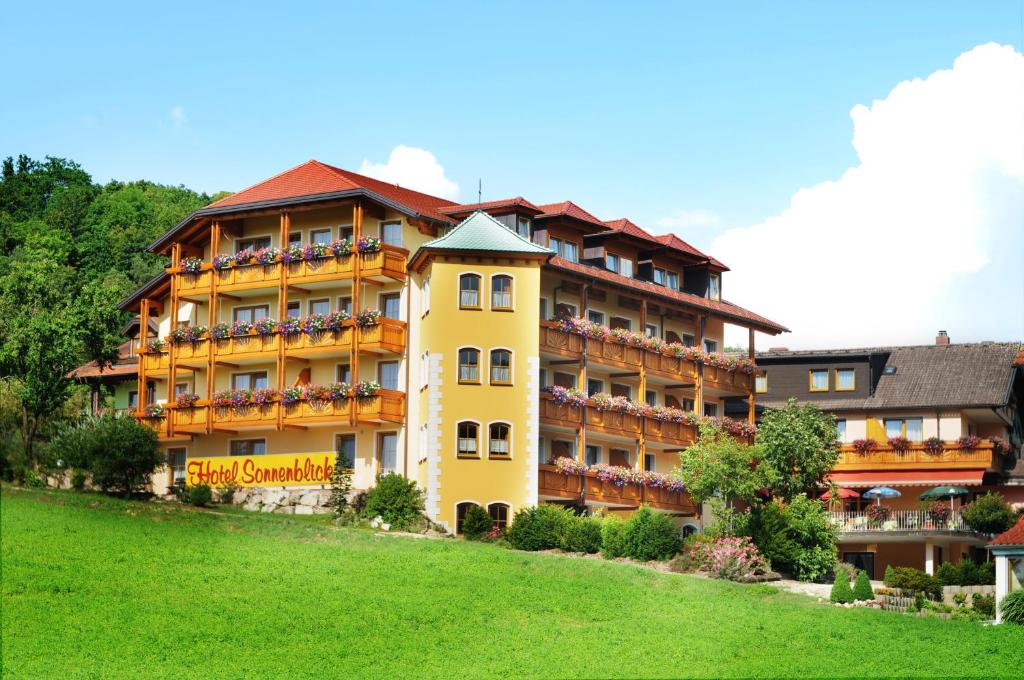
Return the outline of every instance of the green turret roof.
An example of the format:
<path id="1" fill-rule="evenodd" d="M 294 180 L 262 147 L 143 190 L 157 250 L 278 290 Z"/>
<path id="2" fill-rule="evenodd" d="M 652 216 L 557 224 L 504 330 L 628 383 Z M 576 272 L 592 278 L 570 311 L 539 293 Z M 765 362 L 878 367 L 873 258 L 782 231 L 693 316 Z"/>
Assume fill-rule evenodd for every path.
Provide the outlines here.
<path id="1" fill-rule="evenodd" d="M 552 255 L 552 251 L 521 236 L 486 213 L 478 210 L 472 214 L 446 234 L 423 245 L 421 249 L 427 250 L 476 251 L 501 252 L 540 255 Z"/>

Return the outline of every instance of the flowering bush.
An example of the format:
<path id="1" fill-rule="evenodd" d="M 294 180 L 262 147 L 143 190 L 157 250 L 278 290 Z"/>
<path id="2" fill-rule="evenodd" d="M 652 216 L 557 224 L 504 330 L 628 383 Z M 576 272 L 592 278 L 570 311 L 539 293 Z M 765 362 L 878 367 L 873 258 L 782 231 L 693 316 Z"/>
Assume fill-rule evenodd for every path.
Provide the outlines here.
<path id="1" fill-rule="evenodd" d="M 281 393 L 281 403 L 285 405 L 291 405 L 303 400 L 304 396 L 304 386 L 292 386 L 284 389 Z"/>
<path id="2" fill-rule="evenodd" d="M 911 442 L 907 438 L 900 436 L 888 438 L 887 442 L 889 447 L 898 453 L 904 453 L 910 450 Z"/>
<path id="3" fill-rule="evenodd" d="M 326 385 L 305 385 L 289 387 L 281 392 L 281 400 L 283 404 L 290 405 L 301 401 L 322 402 L 328 402 L 337 401 L 351 397 L 352 393 L 351 387 L 345 383 L 331 383 Z"/>
<path id="4" fill-rule="evenodd" d="M 887 506 L 879 504 L 875 504 L 873 505 L 869 505 L 865 512 L 870 522 L 874 525 L 878 525 L 883 523 L 889 519 L 892 510 Z"/>
<path id="5" fill-rule="evenodd" d="M 748 439 L 755 436 L 757 429 L 755 425 L 746 421 L 736 420 L 724 416 L 719 418 L 704 418 L 714 426 L 735 437 Z"/>
<path id="6" fill-rule="evenodd" d="M 935 455 L 943 453 L 944 447 L 942 440 L 938 437 L 928 437 L 923 444 L 923 448 L 927 453 Z"/>
<path id="7" fill-rule="evenodd" d="M 317 242 L 306 244 L 302 250 L 302 259 L 308 261 L 330 257 L 334 255 L 329 245 Z"/>
<path id="8" fill-rule="evenodd" d="M 929 505 L 927 511 L 930 518 L 938 525 L 945 525 L 948 521 L 952 512 L 952 511 L 948 503 L 940 500 L 936 500 Z"/>
<path id="9" fill-rule="evenodd" d="M 160 353 L 164 351 L 166 344 L 164 340 L 157 338 L 148 341 L 146 347 L 147 351 L 151 353 Z"/>
<path id="10" fill-rule="evenodd" d="M 297 262 L 302 260 L 304 250 L 302 246 L 297 244 L 290 244 L 280 252 L 281 261 L 287 264 L 288 263 Z"/>
<path id="11" fill-rule="evenodd" d="M 229 331 L 230 336 L 234 337 L 250 335 L 255 327 L 253 323 L 243 320 L 236 320 L 231 325 Z"/>
<path id="12" fill-rule="evenodd" d="M 190 256 L 183 259 L 180 265 L 181 272 L 187 274 L 198 274 L 201 270 L 203 262 L 199 257 Z"/>
<path id="13" fill-rule="evenodd" d="M 359 239 L 356 244 L 356 248 L 359 253 L 369 253 L 381 251 L 381 243 L 380 239 L 370 236 L 364 236 Z"/>
<path id="14" fill-rule="evenodd" d="M 273 318 L 265 317 L 258 320 L 253 324 L 253 328 L 258 335 L 263 336 L 267 336 L 272 335 L 278 332 L 278 323 Z"/>
<path id="15" fill-rule="evenodd" d="M 146 405 L 144 412 L 146 418 L 151 418 L 155 419 L 164 418 L 166 414 L 164 405 L 156 403 Z"/>
<path id="16" fill-rule="evenodd" d="M 198 395 L 191 393 L 181 393 L 177 395 L 175 404 L 177 408 L 193 408 L 199 399 Z"/>
<path id="17" fill-rule="evenodd" d="M 353 385 L 353 393 L 358 398 L 367 398 L 375 396 L 381 388 L 378 382 L 371 381 L 363 381 Z"/>
<path id="18" fill-rule="evenodd" d="M 619 488 L 631 483 L 639 483 L 639 480 L 632 469 L 620 466 L 615 466 L 599 463 L 594 465 L 590 466 L 589 471 L 595 473 L 598 479 L 604 482 L 610 483 Z"/>
<path id="19" fill-rule="evenodd" d="M 333 255 L 337 257 L 349 255 L 351 254 L 353 245 L 351 241 L 343 239 L 337 240 L 332 243 L 329 248 Z"/>
<path id="20" fill-rule="evenodd" d="M 552 401 L 558 405 L 567 405 L 579 408 L 586 404 L 586 396 L 582 391 L 574 388 L 567 388 L 555 385 L 544 387 L 543 391 L 549 392 L 552 396 Z"/>
<path id="21" fill-rule="evenodd" d="M 371 309 L 355 314 L 354 319 L 357 326 L 364 327 L 373 326 L 379 324 L 382 314 L 379 310 Z"/>
<path id="22" fill-rule="evenodd" d="M 556 467 L 559 473 L 567 475 L 580 475 L 592 471 L 602 481 L 610 483 L 620 488 L 628 484 L 634 484 L 654 488 L 662 488 L 672 492 L 685 492 L 685 483 L 680 479 L 670 475 L 649 471 L 637 471 L 626 467 L 616 466 L 600 463 L 590 466 L 567 456 L 560 456 L 549 460 L 548 464 Z"/>
<path id="23" fill-rule="evenodd" d="M 242 408 L 252 406 L 262 406 L 276 401 L 280 396 L 280 391 L 270 388 L 261 388 L 257 389 L 233 390 L 218 391 L 213 394 L 211 401 L 214 406 L 222 408 Z"/>
<path id="24" fill-rule="evenodd" d="M 975 435 L 963 435 L 957 441 L 957 445 L 960 450 L 973 450 L 977 448 L 980 443 L 980 438 Z"/>
<path id="25" fill-rule="evenodd" d="M 595 407 L 599 411 L 609 411 L 639 415 L 642 409 L 641 405 L 622 396 L 613 396 L 610 394 L 601 392 L 592 395 Z"/>
<path id="26" fill-rule="evenodd" d="M 756 575 L 767 572 L 769 566 L 749 537 L 743 536 L 725 536 L 710 542 L 696 542 L 689 550 L 693 552 L 694 562 L 699 564 L 702 570 L 717 578 L 742 582 L 752 580 Z"/>
<path id="27" fill-rule="evenodd" d="M 877 448 L 877 442 L 872 439 L 857 439 L 852 442 L 852 447 L 858 454 L 865 455 L 873 451 Z"/>

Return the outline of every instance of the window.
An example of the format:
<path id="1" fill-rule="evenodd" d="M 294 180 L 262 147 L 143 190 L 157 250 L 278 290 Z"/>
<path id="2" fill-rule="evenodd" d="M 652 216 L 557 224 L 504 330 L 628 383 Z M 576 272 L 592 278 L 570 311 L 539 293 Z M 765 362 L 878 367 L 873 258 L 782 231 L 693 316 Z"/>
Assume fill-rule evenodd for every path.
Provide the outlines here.
<path id="1" fill-rule="evenodd" d="M 401 222 L 382 222 L 380 226 L 380 233 L 382 242 L 389 245 L 402 246 L 402 227 Z"/>
<path id="2" fill-rule="evenodd" d="M 380 473 L 397 472 L 397 451 L 398 437 L 397 433 L 378 433 L 378 456 L 377 460 L 379 467 Z"/>
<path id="3" fill-rule="evenodd" d="M 399 362 L 395 361 L 388 362 L 380 362 L 377 364 L 378 370 L 378 381 L 382 389 L 389 390 L 399 390 Z"/>
<path id="4" fill-rule="evenodd" d="M 459 350 L 458 381 L 461 383 L 479 383 L 479 350 L 471 348 L 464 348 Z"/>
<path id="5" fill-rule="evenodd" d="M 843 442 L 843 443 L 847 442 L 847 421 L 844 419 L 838 419 L 836 423 L 838 434 L 838 441 Z"/>
<path id="6" fill-rule="evenodd" d="M 601 451 L 600 447 L 593 445 L 586 445 L 585 450 L 585 461 L 586 465 L 591 466 L 600 463 L 600 455 Z"/>
<path id="7" fill-rule="evenodd" d="M 428 276 L 423 279 L 422 290 L 422 312 L 424 315 L 430 311 L 430 277 Z"/>
<path id="8" fill-rule="evenodd" d="M 269 316 L 269 305 L 256 305 L 252 306 L 245 306 L 232 308 L 232 320 L 252 323 Z"/>
<path id="9" fill-rule="evenodd" d="M 497 275 L 492 277 L 491 282 L 491 308 L 497 310 L 512 310 L 512 277 L 505 275 Z"/>
<path id="10" fill-rule="evenodd" d="M 633 270 L 634 268 L 632 259 L 622 258 L 620 265 L 619 273 L 628 278 L 633 278 Z"/>
<path id="11" fill-rule="evenodd" d="M 316 244 L 330 245 L 332 241 L 332 232 L 331 228 L 324 228 L 322 229 L 314 229 L 310 231 L 310 242 Z"/>
<path id="12" fill-rule="evenodd" d="M 539 368 L 539 387 L 544 387 L 548 385 L 547 376 L 547 368 Z"/>
<path id="13" fill-rule="evenodd" d="M 508 385 L 512 383 L 511 376 L 511 369 L 512 355 L 511 351 L 502 349 L 496 349 L 491 351 L 490 356 L 490 384 Z"/>
<path id="14" fill-rule="evenodd" d="M 720 276 L 717 274 L 710 274 L 708 281 L 708 296 L 710 299 L 719 300 L 721 296 Z"/>
<path id="15" fill-rule="evenodd" d="M 489 427 L 489 440 L 488 451 L 490 457 L 507 458 L 511 455 L 510 425 L 506 423 L 492 423 Z"/>
<path id="16" fill-rule="evenodd" d="M 186 479 L 186 448 L 170 448 L 168 451 L 168 464 L 171 474 L 171 485 L 178 487 L 184 487 Z"/>
<path id="17" fill-rule="evenodd" d="M 545 453 L 545 443 L 543 437 L 538 437 L 537 446 L 538 464 L 545 464 L 547 460 Z"/>
<path id="18" fill-rule="evenodd" d="M 609 465 L 623 467 L 631 467 L 630 460 L 630 455 L 628 451 L 624 449 L 609 449 Z"/>
<path id="19" fill-rule="evenodd" d="M 353 468 L 356 460 L 356 438 L 354 434 L 340 434 L 335 436 L 335 451 L 340 457 L 344 464 L 349 468 Z"/>
<path id="20" fill-rule="evenodd" d="M 550 248 L 559 256 L 569 261 L 574 262 L 578 262 L 578 248 L 576 243 L 556 238 L 550 238 Z"/>
<path id="21" fill-rule="evenodd" d="M 521 236 L 528 239 L 530 235 L 530 219 L 523 217 L 517 217 L 516 227 L 517 233 Z"/>
<path id="22" fill-rule="evenodd" d="M 645 324 L 645 330 L 646 336 L 650 338 L 654 338 L 658 337 L 658 327 L 654 324 Z"/>
<path id="23" fill-rule="evenodd" d="M 263 236 L 237 240 L 237 251 L 248 249 L 251 250 L 257 250 L 261 248 L 271 248 L 271 236 Z"/>
<path id="24" fill-rule="evenodd" d="M 682 342 L 685 346 L 690 347 L 696 346 L 696 338 L 694 334 L 682 333 Z"/>
<path id="25" fill-rule="evenodd" d="M 755 393 L 768 393 L 768 377 L 767 372 L 763 372 L 755 377 Z"/>
<path id="26" fill-rule="evenodd" d="M 666 286 L 673 290 L 679 290 L 679 277 L 677 273 L 671 272 L 667 272 Z"/>
<path id="27" fill-rule="evenodd" d="M 558 303 L 555 307 L 555 319 L 572 318 L 577 317 L 577 307 L 574 305 L 566 303 Z"/>
<path id="28" fill-rule="evenodd" d="M 717 404 L 713 403 L 704 403 L 704 415 L 707 417 L 717 417 Z"/>
<path id="29" fill-rule="evenodd" d="M 576 374 L 556 371 L 554 374 L 554 384 L 567 389 L 572 389 L 576 388 L 577 380 Z"/>
<path id="30" fill-rule="evenodd" d="M 266 455 L 266 443 L 265 439 L 247 439 L 245 440 L 234 440 L 230 442 L 230 456 L 245 456 Z"/>
<path id="31" fill-rule="evenodd" d="M 401 304 L 400 306 L 401 297 L 400 293 L 389 293 L 380 295 L 380 307 L 384 317 L 392 319 L 401 319 Z"/>
<path id="32" fill-rule="evenodd" d="M 456 534 L 463 534 L 463 527 L 467 513 L 471 507 L 477 506 L 477 504 L 472 502 L 463 502 L 456 505 Z"/>
<path id="33" fill-rule="evenodd" d="M 234 373 L 231 377 L 231 386 L 233 390 L 263 389 L 268 387 L 268 375 L 266 371 L 252 372 Z"/>
<path id="34" fill-rule="evenodd" d="M 474 422 L 468 421 L 464 421 L 457 424 L 457 455 L 460 457 L 478 457 L 478 425 Z"/>
<path id="35" fill-rule="evenodd" d="M 595 394 L 600 393 L 604 391 L 604 385 L 603 380 L 598 379 L 588 378 L 587 383 L 587 395 L 592 396 Z"/>
<path id="36" fill-rule="evenodd" d="M 136 410 L 138 409 L 139 400 L 138 397 L 138 390 L 133 390 L 128 393 L 128 405 L 129 409 Z"/>
<path id="37" fill-rule="evenodd" d="M 632 398 L 631 386 L 623 384 L 612 383 L 610 393 L 614 396 L 620 396 L 628 399 Z"/>
<path id="38" fill-rule="evenodd" d="M 893 437 L 902 437 L 904 431 L 903 427 L 904 421 L 900 419 L 884 419 L 884 425 L 886 432 L 886 436 L 890 438 Z"/>
<path id="39" fill-rule="evenodd" d="M 825 369 L 811 369 L 809 372 L 809 391 L 814 392 L 823 392 L 828 391 L 828 371 Z"/>
<path id="40" fill-rule="evenodd" d="M 626 318 L 615 316 L 610 317 L 610 327 L 613 329 L 620 329 L 631 330 L 631 320 Z"/>
<path id="41" fill-rule="evenodd" d="M 317 314 L 327 316 L 331 310 L 330 299 L 326 299 L 309 300 L 308 305 L 309 315 Z"/>
<path id="42" fill-rule="evenodd" d="M 350 384 L 352 376 L 350 364 L 340 364 L 336 365 L 336 381 L 343 383 Z"/>
<path id="43" fill-rule="evenodd" d="M 301 246 L 302 242 L 302 236 L 301 232 L 290 232 L 288 238 L 288 246 Z"/>
<path id="44" fill-rule="evenodd" d="M 657 406 L 657 395 L 656 391 L 650 390 L 645 390 L 645 402 L 647 405 L 652 407 Z"/>
<path id="45" fill-rule="evenodd" d="M 619 272 L 620 266 L 620 256 L 613 254 L 606 254 L 606 267 L 607 269 L 615 272 Z"/>
<path id="46" fill-rule="evenodd" d="M 421 388 L 427 387 L 429 383 L 429 351 L 425 351 L 421 356 L 420 361 L 420 378 Z"/>
<path id="47" fill-rule="evenodd" d="M 348 241 L 349 242 L 354 242 L 354 230 L 352 226 L 339 226 L 339 239 Z"/>
<path id="48" fill-rule="evenodd" d="M 287 314 L 288 318 L 301 318 L 301 301 L 290 301 L 287 305 Z"/>
<path id="49" fill-rule="evenodd" d="M 651 454 L 645 454 L 644 459 L 644 470 L 652 472 L 656 470 L 656 459 L 655 455 Z"/>
<path id="50" fill-rule="evenodd" d="M 348 296 L 343 296 L 338 298 L 338 310 L 346 313 L 351 315 L 353 307 L 352 304 L 352 297 Z"/>
<path id="51" fill-rule="evenodd" d="M 918 442 L 923 441 L 923 418 L 905 418 L 903 419 L 884 419 L 884 425 L 886 433 L 886 437 L 904 437 L 913 442 Z"/>
<path id="52" fill-rule="evenodd" d="M 704 343 L 704 350 L 709 353 L 714 353 L 718 351 L 718 345 L 717 341 L 713 340 L 705 339 L 703 345 Z"/>
<path id="53" fill-rule="evenodd" d="M 835 387 L 836 391 L 851 391 L 855 390 L 855 370 L 851 368 L 844 369 L 835 369 Z"/>
<path id="54" fill-rule="evenodd" d="M 503 532 L 508 527 L 508 520 L 510 513 L 510 508 L 507 504 L 501 503 L 491 503 L 487 509 L 489 514 L 493 522 L 493 527 Z"/>
<path id="55" fill-rule="evenodd" d="M 594 310 L 588 310 L 587 317 L 590 322 L 597 324 L 604 325 L 605 323 L 605 315 L 603 312 Z"/>
<path id="56" fill-rule="evenodd" d="M 480 291 L 481 279 L 479 275 L 471 274 L 464 274 L 460 276 L 459 296 L 459 307 L 465 309 L 480 309 Z"/>
<path id="57" fill-rule="evenodd" d="M 185 382 L 176 383 L 174 393 L 176 397 L 190 392 L 189 388 L 189 384 Z"/>
<path id="58" fill-rule="evenodd" d="M 666 285 L 667 279 L 667 274 L 666 270 L 656 267 L 653 271 L 653 282 L 660 285 Z"/>

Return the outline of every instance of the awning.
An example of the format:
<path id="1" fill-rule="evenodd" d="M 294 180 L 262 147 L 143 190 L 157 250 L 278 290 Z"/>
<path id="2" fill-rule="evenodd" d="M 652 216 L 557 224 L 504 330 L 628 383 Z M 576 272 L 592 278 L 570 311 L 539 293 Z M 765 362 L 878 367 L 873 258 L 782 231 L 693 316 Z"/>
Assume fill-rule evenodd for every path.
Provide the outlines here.
<path id="1" fill-rule="evenodd" d="M 943 484 L 956 484 L 966 486 L 981 485 L 985 470 L 931 470 L 927 471 L 861 471 L 832 473 L 827 479 L 842 487 L 905 486 L 933 486 Z"/>

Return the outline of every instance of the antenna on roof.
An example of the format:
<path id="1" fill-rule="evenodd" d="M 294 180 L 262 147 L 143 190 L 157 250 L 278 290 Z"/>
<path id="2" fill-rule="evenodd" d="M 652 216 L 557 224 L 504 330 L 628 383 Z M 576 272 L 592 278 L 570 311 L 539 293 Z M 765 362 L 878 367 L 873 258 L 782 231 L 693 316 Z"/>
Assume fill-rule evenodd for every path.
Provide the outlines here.
<path id="1" fill-rule="evenodd" d="M 482 178 L 478 178 L 478 208 L 482 203 Z"/>

